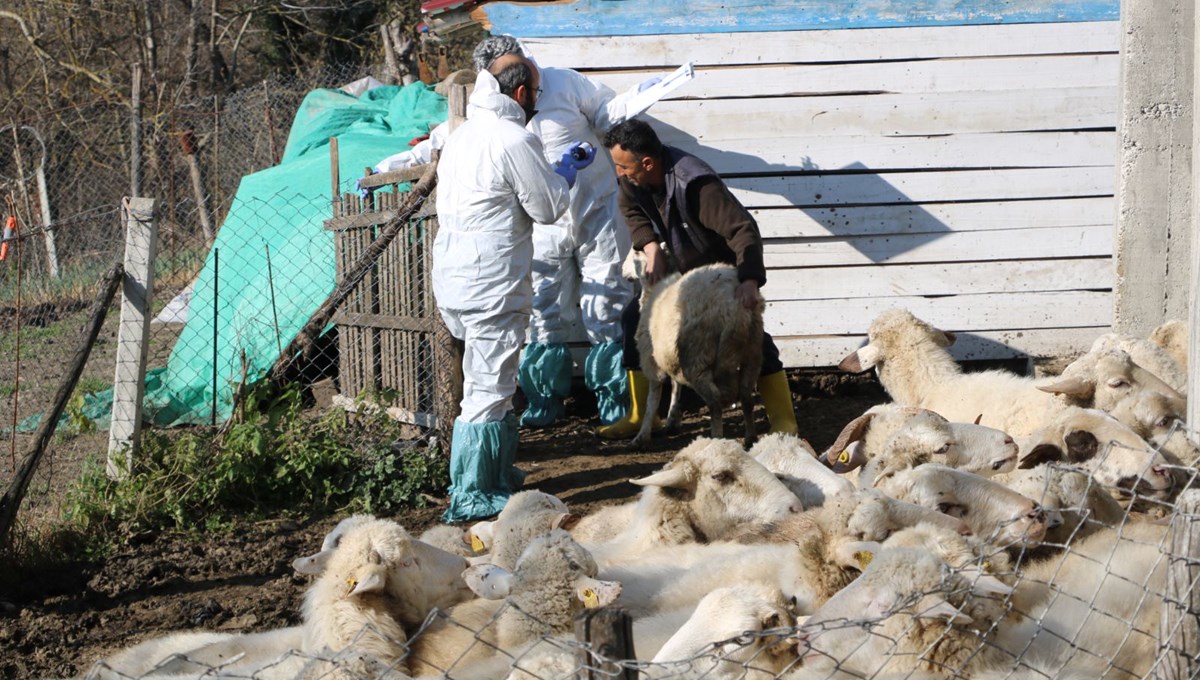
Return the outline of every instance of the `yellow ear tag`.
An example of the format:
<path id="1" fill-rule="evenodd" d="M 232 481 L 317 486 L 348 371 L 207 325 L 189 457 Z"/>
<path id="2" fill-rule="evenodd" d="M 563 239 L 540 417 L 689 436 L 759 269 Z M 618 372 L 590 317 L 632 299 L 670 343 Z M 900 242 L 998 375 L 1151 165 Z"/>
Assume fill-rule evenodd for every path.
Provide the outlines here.
<path id="1" fill-rule="evenodd" d="M 359 582 L 353 577 L 346 578 L 346 582 L 349 587 L 349 592 L 353 592 Z"/>
<path id="2" fill-rule="evenodd" d="M 596 608 L 600 606 L 599 598 L 595 590 L 588 588 L 583 590 L 583 601 L 586 608 Z"/>
<path id="3" fill-rule="evenodd" d="M 983 572 L 989 574 L 993 572 L 993 567 L 989 561 L 982 562 L 981 568 Z"/>
<path id="4" fill-rule="evenodd" d="M 854 553 L 854 557 L 861 569 L 865 570 L 872 560 L 874 556 L 872 552 L 865 550 L 861 550 Z"/>
<path id="5" fill-rule="evenodd" d="M 844 450 L 838 455 L 837 462 L 841 464 L 846 464 L 850 461 L 851 455 L 848 450 Z"/>
<path id="6" fill-rule="evenodd" d="M 474 534 L 472 532 L 470 535 L 470 541 L 471 549 L 477 553 L 482 552 L 486 549 L 481 539 Z"/>

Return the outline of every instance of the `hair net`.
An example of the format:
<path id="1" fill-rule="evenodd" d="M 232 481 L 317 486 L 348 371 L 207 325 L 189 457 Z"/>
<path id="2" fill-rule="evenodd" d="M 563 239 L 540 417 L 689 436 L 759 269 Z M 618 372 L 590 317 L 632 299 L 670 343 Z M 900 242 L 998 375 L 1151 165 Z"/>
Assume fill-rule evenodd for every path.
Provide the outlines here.
<path id="1" fill-rule="evenodd" d="M 487 69 L 495 59 L 505 55 L 514 53 L 521 54 L 522 49 L 517 39 L 508 35 L 494 36 L 483 39 L 475 48 L 473 52 L 473 66 L 476 71 L 482 71 Z"/>

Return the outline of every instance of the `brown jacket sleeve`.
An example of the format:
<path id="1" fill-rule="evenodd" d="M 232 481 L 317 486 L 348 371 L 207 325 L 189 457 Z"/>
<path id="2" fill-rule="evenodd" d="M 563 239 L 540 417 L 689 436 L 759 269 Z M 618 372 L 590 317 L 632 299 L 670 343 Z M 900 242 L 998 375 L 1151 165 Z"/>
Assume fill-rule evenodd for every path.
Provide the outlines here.
<path id="1" fill-rule="evenodd" d="M 653 224 L 649 216 L 645 214 L 634 193 L 636 189 L 622 178 L 619 182 L 619 195 L 618 202 L 620 211 L 623 216 L 631 235 L 632 248 L 641 251 L 646 244 L 656 240 Z"/>
<path id="2" fill-rule="evenodd" d="M 699 178 L 688 187 L 689 194 L 696 193 L 688 197 L 691 205 L 700 207 L 697 218 L 701 225 L 725 238 L 736 259 L 739 281 L 752 279 L 759 282 L 760 287 L 766 283 L 766 273 L 764 264 L 762 239 L 756 222 L 749 212 L 729 191 L 725 184 L 716 177 Z"/>

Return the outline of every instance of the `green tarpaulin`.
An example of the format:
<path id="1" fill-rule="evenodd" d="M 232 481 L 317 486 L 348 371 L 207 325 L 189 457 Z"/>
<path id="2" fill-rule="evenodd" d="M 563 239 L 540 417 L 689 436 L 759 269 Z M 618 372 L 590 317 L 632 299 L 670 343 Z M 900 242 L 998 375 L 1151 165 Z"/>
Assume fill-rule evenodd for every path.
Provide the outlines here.
<path id="1" fill-rule="evenodd" d="M 419 83 L 407 86 L 382 86 L 357 97 L 338 90 L 316 90 L 307 96 L 295 116 L 282 161 L 276 166 L 244 177 L 194 286 L 186 323 L 164 368 L 150 372 L 146 381 L 146 420 L 160 426 L 211 423 L 215 358 L 217 418 L 220 423 L 230 415 L 232 394 L 242 379 L 244 355 L 249 382 L 262 376 L 330 292 L 335 284 L 333 233 L 324 229 L 323 222 L 331 216 L 329 137 L 338 137 L 340 173 L 346 189 L 369 166 L 408 147 L 408 143 L 447 118 L 446 100 L 427 86 Z M 111 407 L 110 394 L 89 396 L 84 413 L 106 427 Z M 37 427 L 33 418 L 20 429 Z M 266 262 L 269 249 L 271 277 Z"/>

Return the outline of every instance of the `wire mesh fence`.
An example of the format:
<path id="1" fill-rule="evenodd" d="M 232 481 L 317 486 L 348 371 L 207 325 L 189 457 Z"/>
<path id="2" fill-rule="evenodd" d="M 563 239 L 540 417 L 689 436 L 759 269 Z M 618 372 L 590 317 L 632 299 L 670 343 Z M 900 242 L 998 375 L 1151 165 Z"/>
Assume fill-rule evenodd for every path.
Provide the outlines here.
<path id="1" fill-rule="evenodd" d="M 129 257 L 150 263 L 152 286 L 146 301 L 144 420 L 151 428 L 186 426 L 225 428 L 265 405 L 251 391 L 336 286 L 340 269 L 353 261 L 336 257 L 338 230 L 325 228 L 342 190 L 358 200 L 352 176 L 333 188 L 328 160 L 314 168 L 312 182 L 266 181 L 285 158 L 289 129 L 305 96 L 319 88 L 339 88 L 363 75 L 362 67 L 333 67 L 301 77 L 271 79 L 227 96 L 184 103 L 140 118 L 129 107 L 104 104 L 81 105 L 5 126 L 0 132 L 0 214 L 11 218 L 0 256 L 0 428 L 0 482 L 13 481 L 64 378 L 97 287 L 106 270 Z M 307 336 L 303 354 L 282 377 L 306 405 L 338 406 L 350 410 L 399 408 L 401 395 L 393 377 L 404 372 L 431 373 L 435 360 L 428 340 L 394 337 L 412 331 L 374 332 L 354 346 L 373 355 L 338 359 L 342 348 L 351 348 L 330 322 Z M 119 298 L 112 304 L 54 437 L 37 466 L 17 523 L 31 530 L 61 514 L 69 484 L 105 447 L 113 401 L 114 369 L 122 327 Z M 353 299 L 373 295 L 363 314 L 401 314 L 401 305 L 411 305 L 433 328 L 429 286 L 420 278 L 426 261 L 408 246 L 427 242 L 436 224 L 426 210 L 371 270 Z M 122 202 L 135 189 L 155 202 L 153 252 L 127 252 L 129 214 Z M 429 444 L 433 425 L 430 394 L 422 393 L 406 406 L 411 440 Z M 396 187 L 378 189 L 372 205 L 394 205 Z M 342 389 L 338 361 L 347 377 L 368 371 L 369 378 Z"/>
<path id="2" fill-rule="evenodd" d="M 1075 500 L 1055 501 L 1054 472 L 1080 472 L 1078 465 L 1046 465 L 1043 502 L 1048 513 L 1075 517 L 1064 534 L 1002 539 L 1006 532 L 970 536 L 927 521 L 897 528 L 868 542 L 845 526 L 829 527 L 818 571 L 781 561 L 768 569 L 748 567 L 777 537 L 761 532 L 736 544 L 691 547 L 705 557 L 673 572 L 650 552 L 614 562 L 593 562 L 587 550 L 559 529 L 530 539 L 511 573 L 488 571 L 490 556 L 478 555 L 463 577 L 481 598 L 413 613 L 445 584 L 379 557 L 402 600 L 354 601 L 358 580 L 345 578 L 347 561 L 333 557 L 311 586 L 302 627 L 247 637 L 228 635 L 215 641 L 174 641 L 160 659 L 147 658 L 163 648 L 134 648 L 132 655 L 97 664 L 90 677 L 146 677 L 183 668 L 196 677 L 372 677 L 519 678 L 939 678 L 1194 677 L 1196 672 L 1196 578 L 1200 571 L 1200 494 L 1193 465 L 1172 465 L 1175 491 L 1167 497 L 1089 482 Z M 646 582 L 673 589 L 734 553 L 748 568 L 692 592 L 689 601 L 665 607 L 648 605 Z M 1099 489 L 1126 508 L 1119 517 L 1102 520 L 1087 495 Z M 338 636 L 323 619 L 326 605 L 340 608 L 339 622 L 370 621 Z M 851 570 L 853 578 L 845 586 L 813 598 L 829 580 L 824 570 Z M 1096 455 L 1100 464 L 1126 453 L 1119 445 L 1107 445 Z M 812 527 L 821 523 L 819 508 L 807 511 Z M 340 586 L 330 601 L 324 586 L 336 582 Z M 348 531 L 336 550 L 355 543 Z"/>

